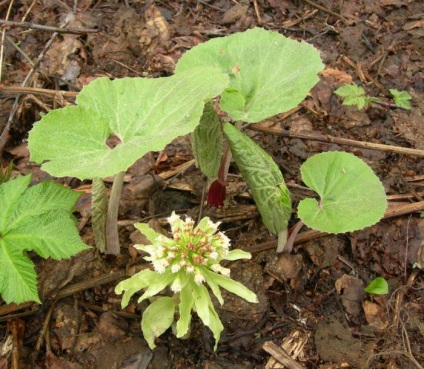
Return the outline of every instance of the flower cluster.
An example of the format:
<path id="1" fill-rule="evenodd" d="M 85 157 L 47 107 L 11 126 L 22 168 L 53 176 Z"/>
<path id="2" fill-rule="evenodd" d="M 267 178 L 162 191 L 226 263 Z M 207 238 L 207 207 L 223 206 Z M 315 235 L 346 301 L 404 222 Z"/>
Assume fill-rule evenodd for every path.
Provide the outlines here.
<path id="1" fill-rule="evenodd" d="M 169 269 L 172 273 L 185 272 L 194 276 L 194 281 L 199 285 L 205 281 L 203 270 L 205 268 L 228 277 L 230 276 L 230 270 L 221 266 L 219 262 L 227 257 L 229 253 L 230 240 L 223 232 L 217 232 L 220 223 L 215 223 L 206 217 L 194 228 L 194 222 L 189 216 L 184 220 L 174 213 L 167 219 L 170 225 L 173 239 L 160 235 L 155 239 L 152 245 L 136 245 L 135 247 L 144 251 L 151 255 L 144 259 L 152 262 L 155 271 L 161 274 Z M 177 278 L 170 288 L 175 292 L 180 292 L 182 287 Z"/>
<path id="2" fill-rule="evenodd" d="M 161 293 L 169 286 L 174 293 L 172 297 L 163 295 L 154 300 L 144 312 L 141 326 L 145 338 L 150 348 L 155 348 L 155 339 L 167 330 L 173 324 L 176 314 L 179 318 L 175 324 L 177 337 L 182 337 L 188 333 L 193 309 L 202 321 L 212 330 L 215 340 L 215 349 L 224 328 L 218 316 L 210 296 L 210 290 L 221 304 L 225 303 L 219 288 L 225 289 L 251 302 L 257 302 L 256 295 L 240 283 L 229 278 L 230 270 L 220 265 L 221 260 L 228 260 L 249 259 L 252 255 L 242 250 L 229 250 L 230 242 L 227 236 L 218 230 L 219 223 L 214 223 L 207 217 L 203 218 L 198 225 L 194 227 L 194 221 L 188 217 L 184 220 L 174 213 L 168 219 L 171 227 L 172 239 L 154 231 L 146 224 L 139 223 L 135 225 L 147 238 L 153 244 L 149 245 L 136 245 L 135 247 L 149 254 L 145 259 L 153 264 L 154 270 L 145 269 L 137 273 L 130 278 L 119 283 L 114 290 L 118 294 L 124 293 L 121 304 L 123 308 L 127 306 L 132 296 L 139 291 L 145 289 L 138 302 L 148 299 Z"/>

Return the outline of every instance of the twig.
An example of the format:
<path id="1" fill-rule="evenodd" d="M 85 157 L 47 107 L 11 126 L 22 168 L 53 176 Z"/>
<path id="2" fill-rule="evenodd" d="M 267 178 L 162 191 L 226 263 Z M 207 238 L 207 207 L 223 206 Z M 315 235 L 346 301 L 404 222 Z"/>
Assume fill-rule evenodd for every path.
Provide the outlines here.
<path id="1" fill-rule="evenodd" d="M 393 207 L 386 210 L 384 217 L 384 219 L 395 217 L 397 216 L 409 214 L 415 212 L 420 212 L 424 210 L 424 201 L 419 201 L 421 202 L 417 202 L 405 205 Z"/>
<path id="2" fill-rule="evenodd" d="M 269 353 L 272 357 L 283 365 L 283 367 L 287 367 L 289 369 L 305 369 L 305 367 L 292 358 L 284 349 L 278 346 L 272 342 L 268 341 L 264 343 L 263 348 L 265 351 Z"/>
<path id="3" fill-rule="evenodd" d="M 414 212 L 419 212 L 424 210 L 424 201 L 411 204 L 400 206 L 394 207 L 387 210 L 384 215 L 383 219 L 386 219 L 407 214 Z M 297 245 L 313 239 L 319 238 L 329 235 L 326 233 L 315 230 L 309 230 L 304 232 L 297 234 L 294 240 L 294 245 Z M 246 248 L 243 250 L 253 253 L 274 249 L 277 247 L 277 240 L 267 242 L 263 243 L 254 245 Z"/>
<path id="4" fill-rule="evenodd" d="M 78 28 L 71 28 L 46 26 L 32 23 L 28 22 L 18 22 L 14 21 L 0 20 L 0 25 L 23 28 L 39 30 L 49 32 L 65 33 L 72 34 L 77 34 L 96 33 L 100 31 L 96 29 Z"/>
<path id="5" fill-rule="evenodd" d="M 4 44 L 6 35 L 6 31 L 5 27 L 2 31 L 1 39 L 0 56 L 0 83 L 2 79 L 2 69 L 4 53 Z M 6 14 L 6 19 L 8 19 L 10 15 L 11 10 L 14 2 L 15 1 L 11 0 Z"/>
<path id="6" fill-rule="evenodd" d="M 35 5 L 37 1 L 38 0 L 33 0 L 33 1 L 30 6 L 29 6 L 22 19 L 21 22 L 25 22 L 26 19 L 32 10 Z"/>
<path id="7" fill-rule="evenodd" d="M 290 30 L 290 28 L 308 19 L 313 17 L 318 11 L 319 10 L 315 9 L 312 11 L 306 11 L 302 16 L 295 20 L 286 21 L 282 23 L 282 28 Z M 311 33 L 312 35 L 312 32 L 307 30 L 303 30 L 301 31 L 306 31 Z M 294 31 L 299 31 L 297 30 L 291 30 Z"/>
<path id="8" fill-rule="evenodd" d="M 213 9 L 223 12 L 225 12 L 224 10 L 218 7 L 208 3 L 205 1 L 199 0 L 195 0 L 198 2 Z"/>
<path id="9" fill-rule="evenodd" d="M 262 19 L 260 14 L 258 5 L 257 0 L 253 0 L 254 8 L 257 19 L 259 25 L 262 25 L 263 23 Z"/>
<path id="10" fill-rule="evenodd" d="M 349 21 L 341 15 L 335 12 L 311 1 L 312 0 L 304 0 L 305 2 L 314 7 L 324 12 L 337 17 L 347 23 Z"/>
<path id="11" fill-rule="evenodd" d="M 255 131 L 273 134 L 280 136 L 292 138 L 298 138 L 308 140 L 344 145 L 361 148 L 394 153 L 413 156 L 424 157 L 424 150 L 408 148 L 397 146 L 365 142 L 349 139 L 336 137 L 328 135 L 324 135 L 319 133 L 294 133 L 264 126 L 264 123 L 260 123 L 256 124 L 250 124 L 247 128 Z"/>
<path id="12" fill-rule="evenodd" d="M 60 290 L 55 297 L 56 300 L 67 297 L 79 292 L 106 284 L 114 282 L 123 278 L 126 276 L 126 269 L 122 269 L 118 271 L 110 274 L 106 274 L 95 278 L 90 278 L 84 281 L 73 284 L 74 285 L 67 286 Z M 21 304 L 17 304 L 11 303 L 11 304 L 0 307 L 0 321 L 9 320 L 9 315 L 17 311 L 29 308 L 37 303 L 31 302 L 26 302 Z M 135 271 L 143 270 L 144 266 L 141 266 L 141 267 Z M 35 309 L 34 313 L 37 311 Z"/>
<path id="13" fill-rule="evenodd" d="M 28 87 L 22 86 L 8 86 L 0 84 L 0 93 L 3 92 L 7 94 L 18 95 L 24 94 L 29 93 L 27 94 L 41 95 L 51 97 L 53 97 L 59 94 L 63 97 L 71 98 L 75 98 L 79 92 L 65 91 L 48 89 Z"/>
<path id="14" fill-rule="evenodd" d="M 11 38 L 6 35 L 7 42 L 8 41 L 11 45 L 11 46 L 15 48 L 15 50 L 17 50 L 32 67 L 33 63 L 32 61 L 24 51 L 18 46 L 15 43 Z"/>

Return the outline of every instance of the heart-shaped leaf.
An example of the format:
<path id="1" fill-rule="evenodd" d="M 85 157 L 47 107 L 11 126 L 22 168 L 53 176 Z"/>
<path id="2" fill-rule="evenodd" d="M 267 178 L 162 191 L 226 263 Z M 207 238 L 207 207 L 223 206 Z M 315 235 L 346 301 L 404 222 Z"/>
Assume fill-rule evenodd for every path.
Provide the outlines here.
<path id="1" fill-rule="evenodd" d="M 254 28 L 241 33 L 237 33 L 226 37 L 212 39 L 203 44 L 199 44 L 183 55 L 176 67 L 176 74 L 201 66 L 215 66 L 219 68 L 230 76 L 230 86 L 221 96 L 221 109 L 228 113 L 233 120 L 240 120 L 251 123 L 257 122 L 296 107 L 306 96 L 309 91 L 318 81 L 317 73 L 324 69 L 318 51 L 311 45 L 305 42 L 299 42 L 285 37 L 278 33 L 269 31 L 259 28 Z"/>
<path id="2" fill-rule="evenodd" d="M 352 154 L 343 152 L 327 152 L 311 156 L 301 167 L 302 178 L 304 183 L 319 194 L 320 199 L 307 198 L 300 202 L 298 208 L 298 216 L 308 227 L 329 233 L 343 233 L 358 230 L 374 224 L 382 218 L 387 207 L 387 201 L 383 185 L 378 178 L 367 164 Z"/>
<path id="3" fill-rule="evenodd" d="M 42 164 L 42 169 L 55 176 L 73 176 L 81 179 L 111 176 L 124 171 L 147 152 L 161 150 L 174 138 L 192 132 L 198 124 L 203 111 L 204 101 L 220 94 L 228 84 L 228 77 L 216 68 L 196 68 L 176 76 L 155 79 L 139 78 L 124 78 L 111 81 L 107 78 L 99 78 L 83 88 L 76 101 L 77 105 L 51 111 L 35 124 L 29 135 L 29 149 L 31 153 L 31 160 Z"/>

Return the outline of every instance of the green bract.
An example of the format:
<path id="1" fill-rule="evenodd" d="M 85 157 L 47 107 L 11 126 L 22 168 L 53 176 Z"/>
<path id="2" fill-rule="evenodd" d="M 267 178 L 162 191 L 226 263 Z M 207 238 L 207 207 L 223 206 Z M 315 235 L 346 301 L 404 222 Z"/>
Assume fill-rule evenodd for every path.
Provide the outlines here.
<path id="1" fill-rule="evenodd" d="M 161 150 L 173 139 L 191 132 L 198 124 L 203 111 L 204 101 L 219 95 L 228 84 L 228 77 L 216 68 L 205 67 L 192 69 L 177 76 L 153 79 L 141 78 L 127 78 L 111 80 L 107 78 L 99 78 L 83 88 L 76 100 L 77 105 L 51 111 L 35 124 L 29 135 L 29 148 L 32 160 L 42 164 L 42 169 L 55 176 L 72 176 L 82 179 L 112 176 L 119 172 L 124 171 L 147 152 Z M 115 142 L 107 143 L 111 137 Z"/>
<path id="2" fill-rule="evenodd" d="M 250 302 L 257 302 L 257 296 L 241 284 L 229 278 L 230 270 L 219 265 L 222 260 L 236 260 L 245 258 L 249 259 L 252 255 L 241 250 L 228 251 L 230 243 L 228 237 L 217 231 L 219 223 L 214 223 L 207 217 L 203 218 L 195 228 L 192 218 L 186 218 L 184 222 L 179 216 L 174 213 L 168 219 L 170 224 L 173 237 L 169 238 L 158 233 L 145 224 L 139 223 L 135 225 L 148 239 L 153 245 L 136 245 L 137 248 L 146 252 L 151 256 L 144 258 L 152 263 L 154 271 L 147 269 L 118 284 L 115 290 L 118 294 L 124 293 L 122 300 L 122 307 L 127 306 L 132 295 L 141 290 L 146 289 L 138 301 L 139 302 L 161 293 L 168 285 L 174 294 L 174 298 L 166 297 L 159 297 L 144 311 L 141 325 L 143 334 L 151 349 L 155 347 L 154 339 L 167 330 L 174 321 L 174 312 L 178 308 L 179 317 L 176 323 L 177 337 L 182 337 L 187 334 L 190 325 L 192 310 L 196 311 L 201 320 L 212 330 L 217 346 L 223 327 L 204 283 L 206 283 L 222 305 L 224 301 L 220 291 L 220 287 L 234 293 Z"/>
<path id="3" fill-rule="evenodd" d="M 51 181 L 42 183 L 28 188 L 32 176 L 22 176 L 0 185 L 0 293 L 5 301 L 19 303 L 26 301 L 32 301 L 41 302 L 38 296 L 36 274 L 32 261 L 26 256 L 26 251 L 34 251 L 43 258 L 50 257 L 56 259 L 68 258 L 87 248 L 80 238 L 71 213 L 75 203 L 80 195 L 77 193 Z"/>
<path id="4" fill-rule="evenodd" d="M 304 183 L 319 194 L 320 200 L 309 198 L 300 201 L 298 208 L 298 216 L 309 227 L 328 233 L 343 233 L 358 230 L 374 224 L 382 218 L 387 207 L 387 201 L 383 185 L 368 165 L 352 154 L 341 152 L 328 152 L 311 156 L 301 167 L 302 178 Z"/>
<path id="5" fill-rule="evenodd" d="M 196 46 L 182 56 L 176 67 L 176 74 L 192 70 L 197 67 L 211 66 L 219 68 L 230 76 L 230 83 L 228 87 L 221 95 L 220 105 L 222 110 L 228 113 L 231 119 L 254 123 L 294 108 L 304 99 L 309 91 L 318 81 L 318 73 L 324 68 L 318 52 L 312 45 L 287 38 L 278 33 L 265 30 L 261 28 L 254 28 L 241 33 L 237 33 L 226 37 L 216 38 Z"/>
<path id="6" fill-rule="evenodd" d="M 209 179 L 213 179 L 217 177 L 221 159 L 221 154 L 223 146 L 223 141 L 220 120 L 219 122 L 219 117 L 215 111 L 213 104 L 210 102 L 205 105 L 203 114 L 199 124 L 192 134 L 192 142 L 193 152 L 196 159 L 196 164 Z"/>
<path id="7" fill-rule="evenodd" d="M 279 253 L 283 250 L 287 237 L 287 230 L 288 222 L 291 216 L 292 207 L 290 194 L 280 170 L 270 155 L 246 135 L 230 124 L 226 123 L 224 126 L 224 131 L 225 135 L 228 140 L 234 159 L 249 188 L 256 203 L 264 224 L 270 232 L 279 235 L 279 246 L 277 250 Z"/>

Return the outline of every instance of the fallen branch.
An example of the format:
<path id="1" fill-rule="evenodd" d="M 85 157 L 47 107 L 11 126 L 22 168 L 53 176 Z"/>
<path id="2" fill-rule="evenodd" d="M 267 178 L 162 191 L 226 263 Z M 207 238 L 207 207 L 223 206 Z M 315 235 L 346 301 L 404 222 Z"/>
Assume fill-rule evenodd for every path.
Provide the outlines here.
<path id="1" fill-rule="evenodd" d="M 321 133 L 294 133 L 273 128 L 267 127 L 262 123 L 257 124 L 250 124 L 247 128 L 255 131 L 273 134 L 284 137 L 304 139 L 309 140 L 350 146 L 379 151 L 391 152 L 399 154 L 424 157 L 424 150 L 422 150 L 397 146 L 366 142 L 320 134 Z"/>
<path id="2" fill-rule="evenodd" d="M 73 34 L 77 34 L 96 33 L 100 31 L 96 29 L 78 28 L 63 28 L 41 25 L 28 22 L 18 22 L 14 21 L 0 20 L 0 25 L 3 25 L 11 27 L 15 27 L 45 31 L 50 32 L 64 33 Z"/>

